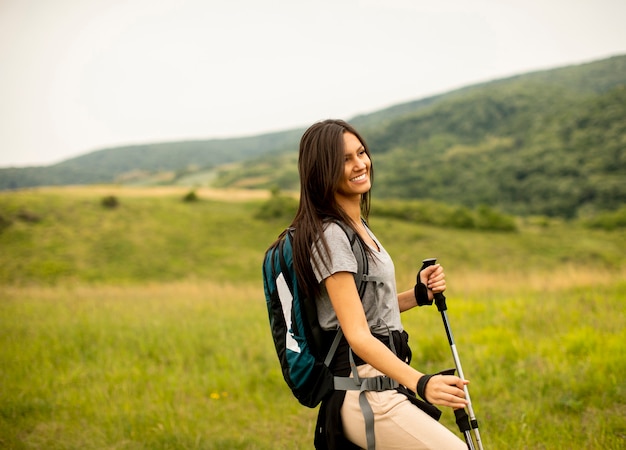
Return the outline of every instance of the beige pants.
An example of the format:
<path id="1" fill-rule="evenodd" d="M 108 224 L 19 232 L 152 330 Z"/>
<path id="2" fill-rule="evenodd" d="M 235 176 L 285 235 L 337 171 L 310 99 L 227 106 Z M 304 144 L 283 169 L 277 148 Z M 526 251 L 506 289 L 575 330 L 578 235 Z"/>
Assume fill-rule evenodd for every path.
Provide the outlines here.
<path id="1" fill-rule="evenodd" d="M 466 443 L 445 427 L 408 401 L 407 397 L 394 390 L 379 392 L 367 392 L 366 395 L 374 413 L 376 450 L 391 449 L 410 449 L 467 450 Z M 363 448 L 367 448 L 364 417 L 359 404 L 359 391 L 347 391 L 341 411 L 342 420 L 346 437 L 355 444 Z M 382 374 L 369 365 L 363 365 L 358 368 L 359 376 L 370 377 Z"/>

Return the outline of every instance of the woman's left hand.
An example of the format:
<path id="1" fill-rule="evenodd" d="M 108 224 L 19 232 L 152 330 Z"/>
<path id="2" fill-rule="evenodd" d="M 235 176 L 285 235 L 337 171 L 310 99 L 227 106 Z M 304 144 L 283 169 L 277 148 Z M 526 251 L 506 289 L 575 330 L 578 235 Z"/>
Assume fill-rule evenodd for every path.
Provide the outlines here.
<path id="1" fill-rule="evenodd" d="M 435 375 L 427 382 L 425 390 L 425 396 L 427 400 L 433 404 L 443 406 L 448 406 L 454 408 L 463 408 L 467 406 L 468 402 L 465 397 L 464 386 L 470 382 L 459 377 L 448 375 Z"/>

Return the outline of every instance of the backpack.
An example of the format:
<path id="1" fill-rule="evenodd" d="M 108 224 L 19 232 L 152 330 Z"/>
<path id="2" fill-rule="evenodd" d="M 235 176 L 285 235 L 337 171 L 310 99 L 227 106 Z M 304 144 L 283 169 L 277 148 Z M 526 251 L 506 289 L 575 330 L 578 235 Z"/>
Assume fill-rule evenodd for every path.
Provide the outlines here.
<path id="1" fill-rule="evenodd" d="M 339 385 L 347 381 L 333 375 L 329 367 L 343 334 L 339 328 L 328 351 L 324 356 L 323 339 L 324 332 L 318 321 L 315 300 L 307 298 L 303 290 L 299 288 L 293 262 L 293 240 L 295 229 L 290 227 L 281 240 L 266 251 L 263 266 L 263 278 L 266 303 L 273 340 L 284 378 L 294 395 L 302 405 L 312 408 L 318 405 L 322 400 L 336 389 L 347 389 Z M 366 286 L 368 267 L 366 254 L 362 242 L 351 228 L 341 222 L 335 221 L 345 232 L 351 244 L 358 266 L 355 280 L 361 299 Z M 354 379 L 349 379 L 348 383 L 354 385 Z"/>

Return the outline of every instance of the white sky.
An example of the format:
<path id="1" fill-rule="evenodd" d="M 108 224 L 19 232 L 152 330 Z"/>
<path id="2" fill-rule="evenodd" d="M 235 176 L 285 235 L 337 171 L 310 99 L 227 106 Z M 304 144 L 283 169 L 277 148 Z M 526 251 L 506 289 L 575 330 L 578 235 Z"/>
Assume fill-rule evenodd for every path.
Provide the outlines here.
<path id="1" fill-rule="evenodd" d="M 249 135 L 306 126 L 315 121 L 331 117 L 349 119 L 353 116 L 479 82 L 540 69 L 591 61 L 626 53 L 626 0 L 613 0 L 143 0 L 0 0 L 0 166 L 45 165 L 106 147 L 137 143 Z"/>

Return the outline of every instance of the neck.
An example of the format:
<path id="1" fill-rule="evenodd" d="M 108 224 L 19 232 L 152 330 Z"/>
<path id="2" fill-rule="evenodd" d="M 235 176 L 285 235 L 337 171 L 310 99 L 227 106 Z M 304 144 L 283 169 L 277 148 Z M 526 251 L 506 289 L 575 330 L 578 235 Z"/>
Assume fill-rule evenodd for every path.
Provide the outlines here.
<path id="1" fill-rule="evenodd" d="M 361 222 L 361 210 L 360 205 L 361 201 L 361 197 L 359 194 L 358 196 L 348 197 L 338 197 L 337 201 L 341 207 L 346 213 L 354 223 L 356 225 Z"/>

